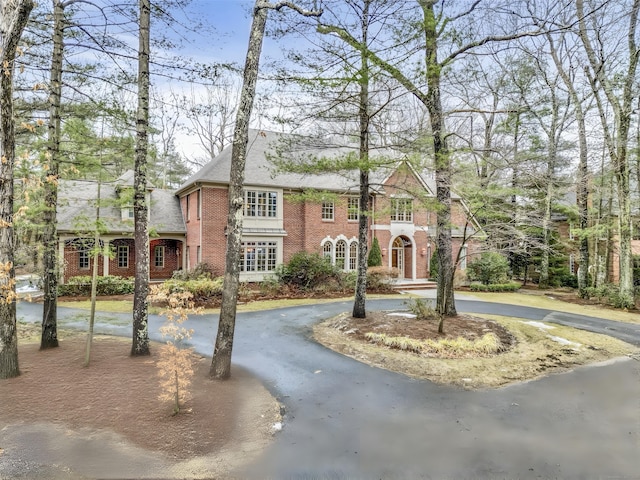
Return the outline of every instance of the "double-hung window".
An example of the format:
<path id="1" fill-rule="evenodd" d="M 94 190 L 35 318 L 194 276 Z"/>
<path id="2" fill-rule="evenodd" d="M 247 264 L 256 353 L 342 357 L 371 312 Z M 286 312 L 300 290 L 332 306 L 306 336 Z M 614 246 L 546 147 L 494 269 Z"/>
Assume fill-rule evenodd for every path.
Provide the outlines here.
<path id="1" fill-rule="evenodd" d="M 391 198 L 391 221 L 402 222 L 413 222 L 413 200 L 410 198 Z"/>
<path id="2" fill-rule="evenodd" d="M 275 218 L 277 215 L 277 192 L 271 191 L 246 190 L 244 196 L 244 215 L 247 217 L 260 217 Z"/>
<path id="3" fill-rule="evenodd" d="M 128 268 L 129 264 L 129 246 L 125 245 L 119 245 L 117 248 L 117 254 L 118 268 Z"/>
<path id="4" fill-rule="evenodd" d="M 359 218 L 359 209 L 360 211 L 359 198 L 357 197 L 349 197 L 347 205 L 347 217 L 349 221 L 357 221 Z"/>
<path id="5" fill-rule="evenodd" d="M 88 249 L 81 249 L 83 250 L 79 250 L 79 261 L 78 265 L 79 269 L 89 269 L 90 267 L 90 257 Z"/>
<path id="6" fill-rule="evenodd" d="M 322 202 L 322 220 L 325 221 L 333 221 L 334 219 L 334 203 L 329 201 L 326 201 Z"/>
<path id="7" fill-rule="evenodd" d="M 154 251 L 154 266 L 157 268 L 164 268 L 165 251 L 165 247 L 163 246 L 155 246 Z"/>

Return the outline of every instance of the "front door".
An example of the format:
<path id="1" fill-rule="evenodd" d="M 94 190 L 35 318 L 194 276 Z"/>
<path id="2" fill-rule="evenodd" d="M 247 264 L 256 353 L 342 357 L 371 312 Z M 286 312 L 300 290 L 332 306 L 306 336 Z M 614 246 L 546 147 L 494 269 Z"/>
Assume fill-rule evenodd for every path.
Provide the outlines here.
<path id="1" fill-rule="evenodd" d="M 399 274 L 398 278 L 405 278 L 405 269 L 404 242 L 401 237 L 397 237 L 394 241 L 392 247 L 392 254 L 391 258 L 392 262 L 392 268 L 398 268 Z"/>

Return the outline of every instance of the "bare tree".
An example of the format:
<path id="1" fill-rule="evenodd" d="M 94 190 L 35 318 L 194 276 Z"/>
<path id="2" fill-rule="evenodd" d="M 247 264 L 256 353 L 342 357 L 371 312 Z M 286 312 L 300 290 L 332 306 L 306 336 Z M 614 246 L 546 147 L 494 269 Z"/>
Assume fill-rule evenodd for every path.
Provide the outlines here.
<path id="1" fill-rule="evenodd" d="M 211 160 L 231 142 L 233 131 L 233 124 L 238 102 L 238 87 L 231 76 L 219 78 L 216 83 L 204 86 L 204 91 L 192 89 L 190 97 L 184 99 L 186 106 L 186 113 L 191 125 L 186 130 L 195 135 L 206 154 L 205 159 L 191 158 L 191 163 L 201 166 Z"/>
<path id="2" fill-rule="evenodd" d="M 630 184 L 630 168 L 628 156 L 628 146 L 634 98 L 637 94 L 637 70 L 640 54 L 636 39 L 640 6 L 640 0 L 603 5 L 612 9 L 605 8 L 586 17 L 584 9 L 584 0 L 576 0 L 576 10 L 578 18 L 579 34 L 589 63 L 585 70 L 597 104 L 609 159 L 614 169 L 617 188 L 618 214 L 618 244 L 621 304 L 625 306 L 633 306 L 633 282 L 631 241 L 632 237 L 632 226 Z M 612 46 L 607 44 L 608 36 L 603 33 L 608 29 L 616 30 L 628 19 L 626 34 L 627 46 L 626 50 L 617 44 Z M 614 127 L 610 125 L 605 103 L 610 107 L 613 114 Z M 618 54 L 625 54 L 626 58 L 619 58 Z M 621 67 L 616 70 L 617 61 Z"/>
<path id="3" fill-rule="evenodd" d="M 14 257 L 13 206 L 13 191 L 14 181 L 13 172 L 15 161 L 15 138 L 13 104 L 13 77 L 18 46 L 22 34 L 34 5 L 33 0 L 0 0 L 0 208 L 0 378 L 11 378 L 19 375 L 17 334 L 16 327 L 16 303 Z"/>
<path id="4" fill-rule="evenodd" d="M 244 175 L 249 129 L 249 122 L 253 106 L 259 67 L 259 62 L 266 24 L 268 10 L 272 9 L 278 11 L 285 7 L 291 8 L 302 15 L 309 16 L 319 15 L 319 12 L 306 11 L 288 1 L 282 1 L 274 4 L 264 0 L 256 0 L 253 11 L 253 19 L 245 64 L 243 85 L 236 119 L 232 150 L 229 192 L 229 208 L 227 222 L 226 260 L 223 287 L 223 295 L 218 329 L 210 372 L 210 376 L 219 379 L 225 379 L 230 376 L 231 362 L 235 325 L 239 280 L 239 258 L 241 245 L 243 224 L 242 215 Z"/>

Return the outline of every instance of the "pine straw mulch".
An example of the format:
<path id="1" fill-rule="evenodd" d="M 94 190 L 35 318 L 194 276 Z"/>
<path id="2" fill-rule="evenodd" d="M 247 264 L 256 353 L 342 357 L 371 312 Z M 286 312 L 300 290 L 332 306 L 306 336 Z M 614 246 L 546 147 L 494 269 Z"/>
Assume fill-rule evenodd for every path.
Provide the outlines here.
<path id="1" fill-rule="evenodd" d="M 194 355 L 195 373 L 190 389 L 192 396 L 179 415 L 172 415 L 172 404 L 158 400 L 160 389 L 157 374 L 159 344 L 152 344 L 150 357 L 130 357 L 130 340 L 104 336 L 95 336 L 89 367 L 84 367 L 85 335 L 61 332 L 60 347 L 40 352 L 38 343 L 28 343 L 23 339 L 30 336 L 29 325 L 19 324 L 18 330 L 23 338 L 19 343 L 20 376 L 2 381 L 0 392 L 0 425 L 30 424 L 43 423 L 59 425 L 74 430 L 112 431 L 137 446 L 177 460 L 213 454 L 222 449 L 236 448 L 241 452 L 248 443 L 252 449 L 262 450 L 272 436 L 273 425 L 280 420 L 280 406 L 259 381 L 235 366 L 230 380 L 215 381 L 208 378 L 210 359 Z"/>
<path id="2" fill-rule="evenodd" d="M 392 337 L 406 337 L 416 340 L 438 340 L 463 338 L 470 341 L 476 341 L 488 333 L 493 333 L 500 341 L 499 353 L 509 350 L 515 342 L 513 335 L 504 327 L 496 322 L 465 314 L 460 314 L 454 317 L 445 318 L 444 325 L 444 333 L 438 333 L 438 320 L 434 319 L 420 320 L 404 315 L 405 312 L 394 312 L 372 311 L 367 313 L 366 318 L 360 319 L 347 316 L 342 316 L 334 319 L 331 327 L 346 333 L 353 341 L 369 343 L 365 335 L 370 332 L 386 335 Z"/>

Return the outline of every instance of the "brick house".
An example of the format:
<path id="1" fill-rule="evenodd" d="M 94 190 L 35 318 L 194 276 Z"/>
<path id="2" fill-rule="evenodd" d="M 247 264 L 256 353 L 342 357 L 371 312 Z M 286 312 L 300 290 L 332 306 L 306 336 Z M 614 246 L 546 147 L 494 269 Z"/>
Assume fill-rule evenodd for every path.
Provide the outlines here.
<path id="1" fill-rule="evenodd" d="M 91 275 L 95 259 L 90 253 L 93 247 L 96 221 L 96 200 L 98 196 L 98 184 L 92 181 L 74 180 L 60 180 L 59 185 L 59 199 L 57 209 L 59 248 L 59 257 L 61 261 L 61 279 L 63 283 L 73 276 Z M 132 198 L 133 188 L 133 172 L 129 171 L 112 183 L 101 183 L 100 188 L 100 222 L 104 233 L 100 234 L 101 250 L 110 252 L 109 258 L 102 255 L 97 257 L 99 274 L 134 277 L 136 253 L 133 237 L 134 228 Z M 174 271 L 183 268 L 185 236 L 186 231 L 179 202 L 173 191 L 157 189 L 150 186 L 148 190 L 150 245 L 150 277 L 152 281 L 170 278 Z"/>
<path id="2" fill-rule="evenodd" d="M 601 225 L 609 224 L 614 226 L 611 232 L 589 236 L 589 274 L 598 285 L 606 282 L 618 285 L 620 278 L 620 264 L 618 226 L 618 220 L 615 206 L 609 209 L 606 204 L 603 211 L 608 211 L 608 216 L 600 220 Z M 580 239 L 576 231 L 579 227 L 576 220 L 569 217 L 564 211 L 560 212 L 556 211 L 552 213 L 553 226 L 566 250 L 568 263 L 567 267 L 570 274 L 578 275 L 579 266 L 579 247 Z M 640 257 L 640 214 L 634 214 L 632 220 L 631 252 L 634 257 Z M 573 188 L 566 193 L 559 203 L 565 207 L 574 207 L 577 203 L 577 195 Z M 595 227 L 595 219 L 590 217 L 590 227 Z M 588 198 L 589 207 L 593 208 L 592 199 Z"/>
<path id="3" fill-rule="evenodd" d="M 253 130 L 250 135 L 246 160 L 243 239 L 241 257 L 241 281 L 259 281 L 298 251 L 316 252 L 330 258 L 333 263 L 346 270 L 355 270 L 358 247 L 358 174 L 312 174 L 274 173 L 269 158 L 281 151 L 277 148 L 285 140 L 290 146 L 293 136 Z M 397 268 L 402 279 L 427 279 L 430 274 L 430 259 L 435 247 L 435 182 L 403 161 L 395 161 L 388 167 L 372 173 L 370 177 L 372 192 L 371 215 L 369 223 L 370 241 L 377 236 L 383 255 L 383 265 Z M 184 266 L 189 269 L 202 262 L 207 263 L 218 274 L 223 274 L 225 261 L 225 236 L 231 151 L 229 146 L 177 190 L 186 227 Z M 454 195 L 452 199 L 453 247 L 454 259 L 460 257 L 458 269 L 465 270 L 467 258 L 477 251 L 477 241 L 462 241 L 479 229 L 461 198 Z M 301 137 L 295 155 L 338 155 L 346 153 L 342 148 L 312 147 Z M 300 195 L 304 191 L 327 192 L 326 198 L 303 199 Z"/>

